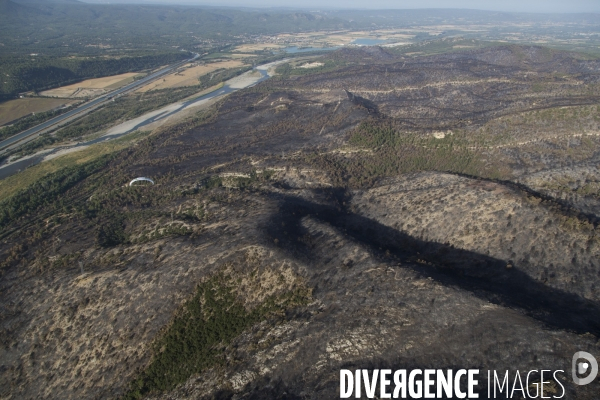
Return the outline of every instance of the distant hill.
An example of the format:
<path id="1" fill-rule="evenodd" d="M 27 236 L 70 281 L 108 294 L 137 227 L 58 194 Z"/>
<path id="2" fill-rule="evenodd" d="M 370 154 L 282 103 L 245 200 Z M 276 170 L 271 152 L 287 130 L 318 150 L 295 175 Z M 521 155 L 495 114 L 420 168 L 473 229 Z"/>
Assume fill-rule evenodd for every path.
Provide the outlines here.
<path id="1" fill-rule="evenodd" d="M 83 2 L 76 0 L 16 0 L 13 2 L 23 4 L 45 4 L 49 3 L 62 4 L 69 4 L 78 3 L 83 4 Z"/>
<path id="2" fill-rule="evenodd" d="M 235 35 L 243 33 L 270 33 L 308 30 L 313 29 L 350 27 L 347 22 L 337 18 L 309 12 L 272 13 L 243 11 L 232 9 L 219 9 L 184 6 L 146 5 L 132 5 L 118 4 L 114 5 L 82 3 L 76 0 L 1 0 L 4 5 L 4 19 L 10 24 L 10 17 L 15 13 L 31 18 L 27 22 L 48 25 L 66 23 L 56 27 L 66 33 L 73 29 L 82 28 L 96 30 L 111 26 L 126 30 L 135 35 L 139 28 L 143 28 L 172 33 L 185 31 L 207 35 Z M 39 19 L 39 11 L 43 11 L 44 19 Z M 99 24 L 109 24 L 104 27 Z M 23 14 L 29 11 L 29 15 Z"/>
<path id="3" fill-rule="evenodd" d="M 329 29 L 347 28 L 353 25 L 339 19 L 308 12 L 265 12 L 185 6 L 104 4 L 90 4 L 72 0 L 0 0 L 0 69 L 8 75 L 0 81 L 0 99 L 10 98 L 23 91 L 38 90 L 81 79 L 155 67 L 173 62 L 187 56 L 181 49 L 198 51 L 202 48 L 217 49 L 224 48 L 238 41 L 244 36 Z"/>
<path id="4" fill-rule="evenodd" d="M 368 23 L 374 26 L 393 26 L 397 27 L 418 25 L 427 26 L 442 24 L 457 25 L 487 23 L 528 22 L 553 21 L 564 22 L 582 22 L 598 24 L 599 14 L 589 13 L 572 13 L 568 14 L 546 13 L 521 13 L 478 10 L 474 9 L 406 9 L 370 10 L 336 10 L 324 11 L 323 14 L 328 17 L 354 21 L 361 24 Z"/>
<path id="5" fill-rule="evenodd" d="M 3 52 L 10 54 L 26 54 L 51 48 L 53 54 L 91 53 L 100 44 L 114 48 L 140 49 L 171 48 L 176 46 L 189 47 L 197 45 L 204 40 L 221 42 L 245 35 L 271 34 L 331 29 L 344 29 L 358 26 L 348 21 L 318 13 L 304 12 L 265 12 L 182 6 L 119 4 L 90 4 L 72 0 L 0 0 L 0 43 L 4 44 Z"/>
<path id="6" fill-rule="evenodd" d="M 472 24 L 498 25 L 527 22 L 536 23 L 552 21 L 582 23 L 597 27 L 598 16 L 593 14 L 560 15 L 556 14 L 525 14 L 470 10 L 442 9 L 388 10 L 333 10 L 316 12 L 301 10 L 269 9 L 261 10 L 176 5 L 120 4 L 96 4 L 84 3 L 77 0 L 0 0 L 0 43 L 4 44 L 4 53 L 21 53 L 40 52 L 46 48 L 52 48 L 53 54 L 81 52 L 80 46 L 92 45 L 84 50 L 88 53 L 93 52 L 93 46 L 109 44 L 111 48 L 148 48 L 180 46 L 195 46 L 202 42 L 221 43 L 248 35 L 267 35 L 308 31 L 346 29 L 374 29 L 422 26 L 447 26 L 450 35 L 454 27 Z"/>
<path id="7" fill-rule="evenodd" d="M 39 15 L 43 14 L 38 9 L 19 4 L 10 0 L 0 0 L 0 19 L 7 19 L 17 17 L 21 17 L 31 15 Z"/>

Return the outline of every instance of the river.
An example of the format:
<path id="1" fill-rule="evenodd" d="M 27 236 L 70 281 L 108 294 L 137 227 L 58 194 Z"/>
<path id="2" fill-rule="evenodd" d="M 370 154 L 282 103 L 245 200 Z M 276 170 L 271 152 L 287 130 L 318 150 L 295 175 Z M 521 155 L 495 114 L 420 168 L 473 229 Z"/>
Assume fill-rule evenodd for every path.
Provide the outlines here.
<path id="1" fill-rule="evenodd" d="M 217 97 L 229 94 L 241 89 L 253 86 L 269 78 L 269 69 L 285 62 L 289 61 L 289 59 L 285 59 L 260 66 L 239 76 L 226 81 L 223 87 L 210 93 L 181 102 L 177 102 L 118 125 L 109 129 L 105 134 L 95 139 L 71 145 L 59 146 L 39 152 L 33 155 L 24 157 L 17 161 L 0 166 L 0 179 L 3 179 L 31 166 L 35 165 L 41 162 L 45 159 L 53 158 L 58 153 L 73 149 L 82 148 L 101 142 L 118 138 L 145 126 L 168 118 L 186 109 L 201 105 Z M 257 70 L 261 76 L 256 76 Z"/>

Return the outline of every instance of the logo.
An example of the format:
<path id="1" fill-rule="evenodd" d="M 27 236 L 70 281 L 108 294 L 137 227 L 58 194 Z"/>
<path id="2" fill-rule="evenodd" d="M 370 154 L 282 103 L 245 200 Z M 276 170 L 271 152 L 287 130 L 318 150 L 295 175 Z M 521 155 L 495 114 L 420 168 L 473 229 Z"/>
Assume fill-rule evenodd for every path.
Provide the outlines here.
<path id="1" fill-rule="evenodd" d="M 579 351 L 573 355 L 572 364 L 572 377 L 575 384 L 580 385 L 586 385 L 592 382 L 596 377 L 598 373 L 598 364 L 594 356 L 589 353 L 583 351 Z M 587 377 L 580 378 L 580 376 L 586 375 L 584 374 L 588 374 Z"/>

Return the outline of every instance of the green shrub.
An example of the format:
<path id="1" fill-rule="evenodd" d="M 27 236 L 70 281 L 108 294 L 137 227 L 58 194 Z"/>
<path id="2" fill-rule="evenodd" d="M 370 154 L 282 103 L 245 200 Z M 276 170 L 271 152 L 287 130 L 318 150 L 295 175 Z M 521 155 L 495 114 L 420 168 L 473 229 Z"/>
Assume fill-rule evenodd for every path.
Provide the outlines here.
<path id="1" fill-rule="evenodd" d="M 308 290 L 298 289 L 279 295 L 270 296 L 261 304 L 250 310 L 247 309 L 237 296 L 236 279 L 220 272 L 198 286 L 195 295 L 183 305 L 164 334 L 157 339 L 153 345 L 154 355 L 150 364 L 132 383 L 129 391 L 122 399 L 139 399 L 150 393 L 171 390 L 177 385 L 185 381 L 193 374 L 201 372 L 222 362 L 222 348 L 247 329 L 257 323 L 282 312 L 291 307 L 306 303 L 309 295 Z"/>
<path id="2" fill-rule="evenodd" d="M 42 178 L 27 188 L 0 203 L 0 231 L 4 230 L 12 223 L 24 216 L 44 206 L 60 206 L 60 199 L 61 195 L 81 181 L 103 168 L 113 157 L 113 155 L 105 155 L 93 161 L 78 166 L 68 167 L 54 173 L 48 175 Z"/>

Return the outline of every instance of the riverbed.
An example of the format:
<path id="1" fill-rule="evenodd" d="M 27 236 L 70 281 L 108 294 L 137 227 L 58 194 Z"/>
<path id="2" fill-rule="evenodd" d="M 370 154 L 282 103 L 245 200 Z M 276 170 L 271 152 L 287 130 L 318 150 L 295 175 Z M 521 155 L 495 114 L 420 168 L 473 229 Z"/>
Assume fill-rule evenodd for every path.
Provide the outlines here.
<path id="1" fill-rule="evenodd" d="M 70 145 L 65 145 L 43 150 L 32 155 L 21 158 L 12 162 L 8 162 L 0 167 L 0 180 L 39 163 L 65 154 L 84 149 L 94 144 L 115 139 L 152 124 L 154 128 L 165 123 L 171 118 L 184 111 L 204 105 L 210 101 L 233 92 L 256 85 L 272 76 L 272 72 L 277 65 L 287 62 L 289 58 L 277 61 L 259 66 L 252 70 L 226 81 L 222 87 L 212 92 L 168 105 L 158 110 L 152 111 L 134 119 L 124 122 L 111 128 L 104 134 L 94 139 Z"/>

